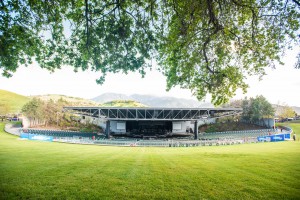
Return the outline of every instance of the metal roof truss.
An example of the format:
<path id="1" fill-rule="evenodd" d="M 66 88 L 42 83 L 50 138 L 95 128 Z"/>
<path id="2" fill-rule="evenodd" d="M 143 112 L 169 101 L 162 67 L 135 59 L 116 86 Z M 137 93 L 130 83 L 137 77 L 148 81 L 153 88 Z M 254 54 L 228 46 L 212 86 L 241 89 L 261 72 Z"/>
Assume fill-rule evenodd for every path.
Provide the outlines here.
<path id="1" fill-rule="evenodd" d="M 230 109 L 200 108 L 189 108 L 191 109 L 183 108 L 185 109 L 175 108 L 118 108 L 88 107 L 65 107 L 65 110 L 70 110 L 77 114 L 81 115 L 107 119 L 108 120 L 157 120 L 161 121 L 168 120 L 197 120 L 203 118 L 209 118 L 220 117 L 223 115 L 233 114 L 237 114 L 241 112 L 241 109 L 236 108 Z"/>

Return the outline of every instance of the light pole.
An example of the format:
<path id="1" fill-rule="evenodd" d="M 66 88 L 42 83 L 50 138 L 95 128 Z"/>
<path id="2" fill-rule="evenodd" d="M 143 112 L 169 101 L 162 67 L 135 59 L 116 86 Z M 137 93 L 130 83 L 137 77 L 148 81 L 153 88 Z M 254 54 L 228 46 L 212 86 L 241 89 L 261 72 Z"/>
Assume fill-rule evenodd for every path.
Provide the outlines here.
<path id="1" fill-rule="evenodd" d="M 58 126 L 58 114 L 59 112 L 56 113 L 57 121 L 57 128 Z"/>

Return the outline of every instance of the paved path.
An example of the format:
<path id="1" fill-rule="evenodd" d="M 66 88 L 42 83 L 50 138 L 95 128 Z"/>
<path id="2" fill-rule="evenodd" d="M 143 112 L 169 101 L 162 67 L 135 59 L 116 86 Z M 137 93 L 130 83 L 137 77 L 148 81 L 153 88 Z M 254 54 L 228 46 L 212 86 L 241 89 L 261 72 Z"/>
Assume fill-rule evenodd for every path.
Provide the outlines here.
<path id="1" fill-rule="evenodd" d="M 5 131 L 5 132 L 15 135 L 20 136 L 20 131 L 21 125 L 7 124 L 6 124 L 4 129 Z"/>

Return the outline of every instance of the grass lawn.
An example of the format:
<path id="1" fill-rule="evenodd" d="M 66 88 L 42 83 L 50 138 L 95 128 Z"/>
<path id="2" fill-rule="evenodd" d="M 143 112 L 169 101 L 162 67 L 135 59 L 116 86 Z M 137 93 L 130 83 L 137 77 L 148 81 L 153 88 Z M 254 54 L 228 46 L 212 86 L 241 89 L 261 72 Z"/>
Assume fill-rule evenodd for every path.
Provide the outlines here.
<path id="1" fill-rule="evenodd" d="M 14 136 L 7 134 L 2 131 L 4 125 L 0 123 L 0 199 L 126 199 L 300 199 L 300 142 L 285 142 L 223 146 L 180 148 L 116 147 L 88 145 L 81 145 L 19 140 Z"/>

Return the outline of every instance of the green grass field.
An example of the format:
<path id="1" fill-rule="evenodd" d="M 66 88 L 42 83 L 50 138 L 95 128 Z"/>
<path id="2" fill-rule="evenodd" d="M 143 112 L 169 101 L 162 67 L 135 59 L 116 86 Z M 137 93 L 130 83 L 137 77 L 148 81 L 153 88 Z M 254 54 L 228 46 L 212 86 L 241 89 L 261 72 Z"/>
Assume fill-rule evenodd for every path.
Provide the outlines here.
<path id="1" fill-rule="evenodd" d="M 81 145 L 19 140 L 14 136 L 7 134 L 2 131 L 4 125 L 0 123 L 0 199 L 144 199 L 300 199 L 300 142 L 285 142 L 204 147 L 178 148 L 117 147 L 86 145 Z M 300 125 L 295 125 L 299 129 Z"/>

